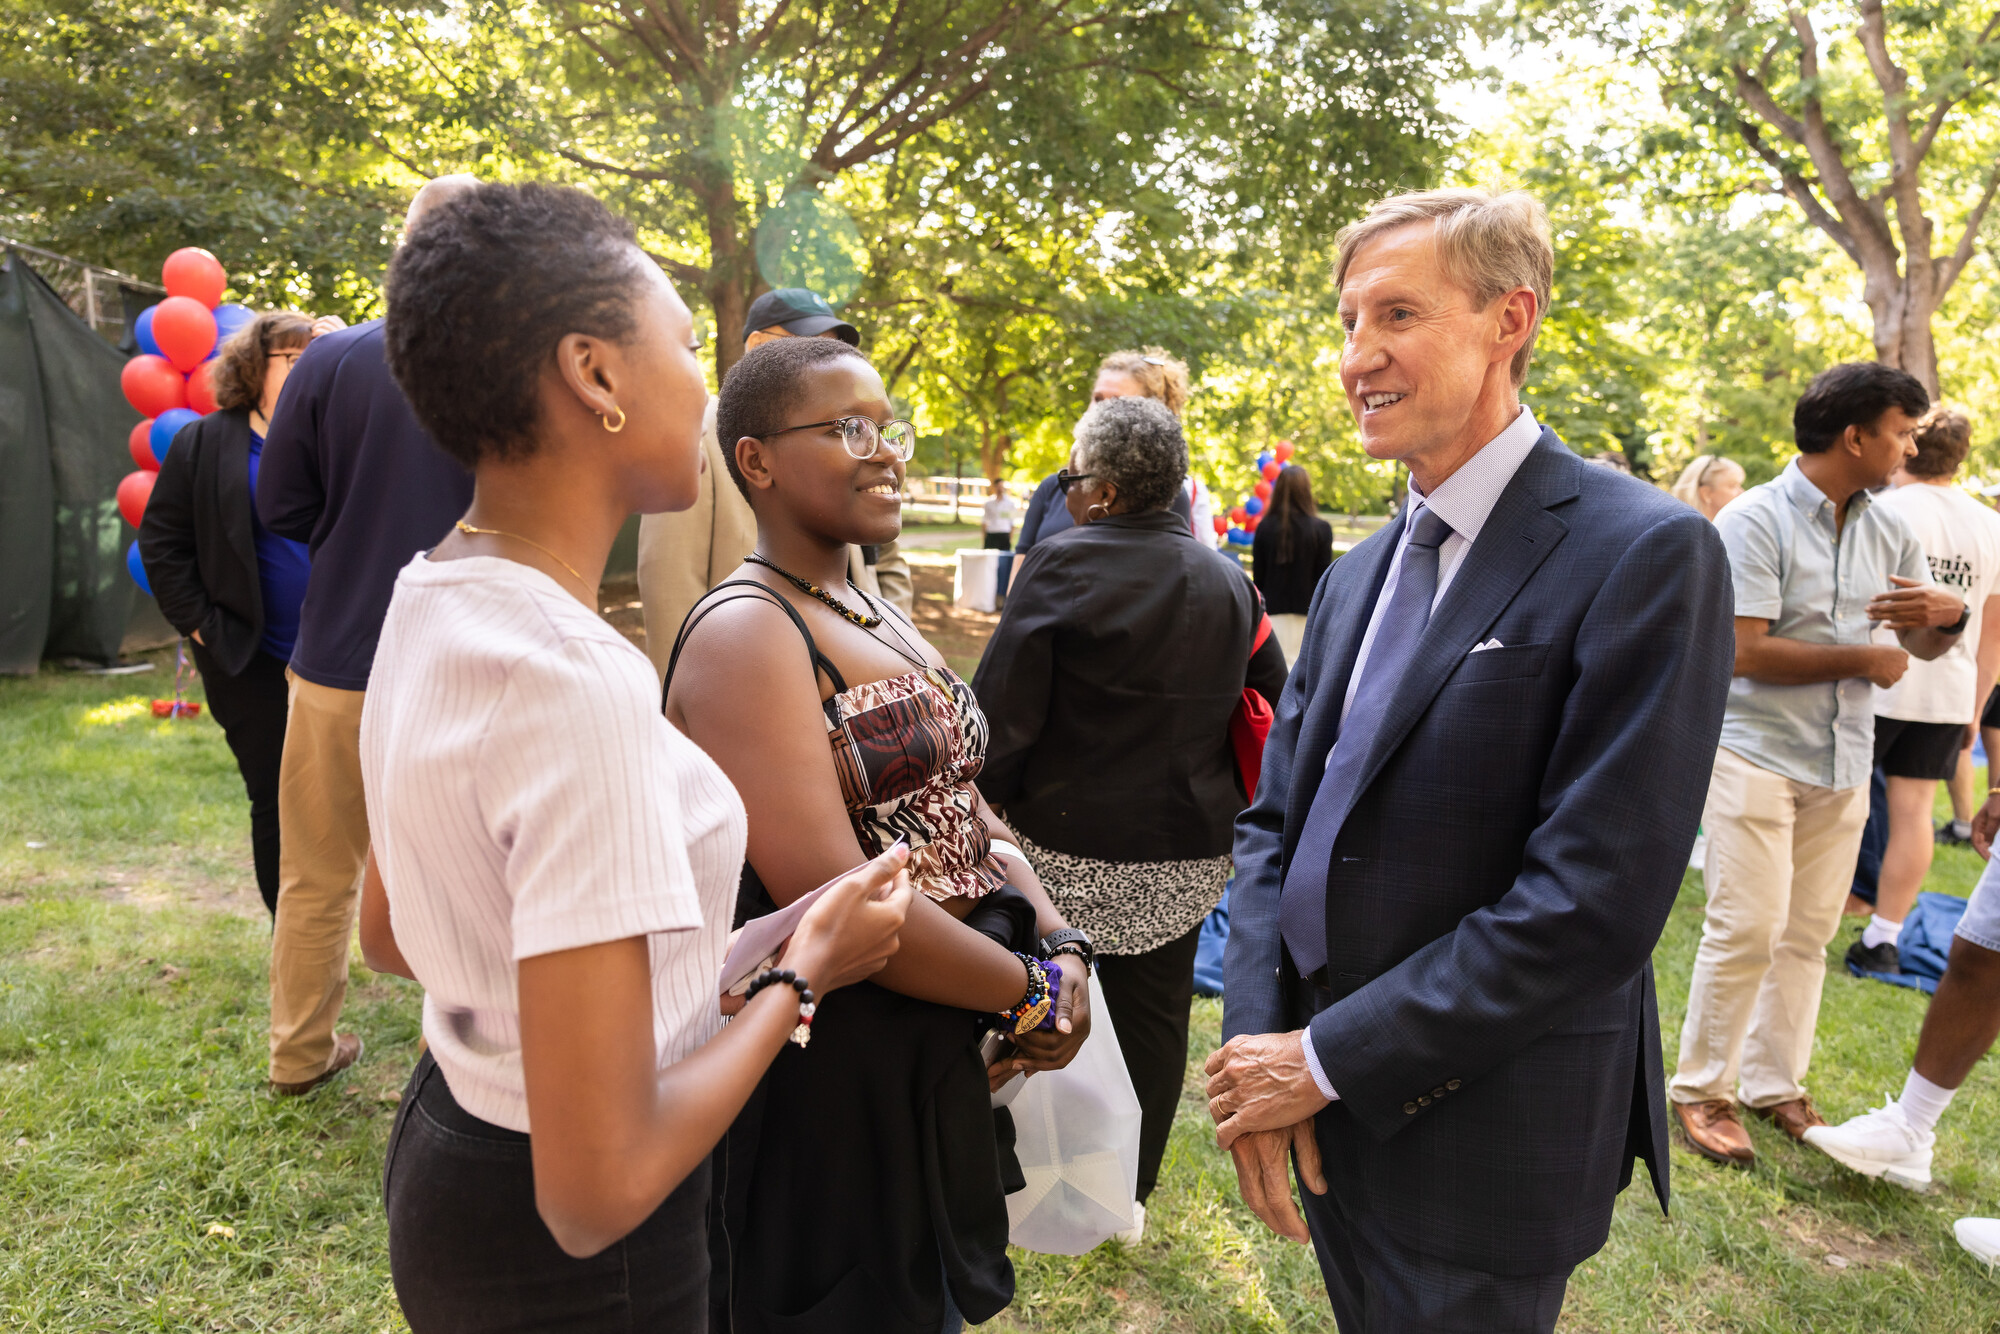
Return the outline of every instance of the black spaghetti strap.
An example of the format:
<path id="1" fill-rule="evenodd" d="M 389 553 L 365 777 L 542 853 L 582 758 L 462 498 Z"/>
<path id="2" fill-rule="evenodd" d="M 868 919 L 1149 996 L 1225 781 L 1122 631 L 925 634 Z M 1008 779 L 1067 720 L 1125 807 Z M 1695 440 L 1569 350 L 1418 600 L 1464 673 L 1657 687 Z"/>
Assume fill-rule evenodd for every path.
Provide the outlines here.
<path id="1" fill-rule="evenodd" d="M 667 698 L 678 662 L 691 633 L 706 615 L 723 605 L 736 600 L 760 600 L 774 604 L 790 618 L 804 640 L 816 675 L 823 672 L 834 687 L 836 695 L 848 689 L 843 677 L 831 660 L 821 652 L 803 619 L 789 601 L 766 586 L 753 580 L 730 580 L 716 585 L 704 595 L 703 601 L 684 623 L 676 637 L 662 689 L 662 712 L 666 709 Z M 734 587 L 744 587 L 755 591 L 709 601 L 715 592 Z"/>

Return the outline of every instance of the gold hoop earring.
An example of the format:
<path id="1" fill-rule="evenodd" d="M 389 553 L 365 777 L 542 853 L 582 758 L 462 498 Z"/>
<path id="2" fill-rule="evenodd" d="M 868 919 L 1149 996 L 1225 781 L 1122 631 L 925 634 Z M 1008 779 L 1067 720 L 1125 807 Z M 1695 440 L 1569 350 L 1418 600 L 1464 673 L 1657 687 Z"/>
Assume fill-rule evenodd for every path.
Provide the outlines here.
<path id="1" fill-rule="evenodd" d="M 1110 512 L 1108 506 L 1101 502 L 1096 502 L 1087 508 L 1086 515 L 1094 521 L 1099 518 L 1109 517 Z"/>
<path id="2" fill-rule="evenodd" d="M 617 413 L 617 422 L 614 426 L 607 417 L 601 417 L 601 423 L 607 432 L 615 434 L 622 430 L 626 423 L 626 415 L 623 409 L 614 405 L 614 409 Z"/>

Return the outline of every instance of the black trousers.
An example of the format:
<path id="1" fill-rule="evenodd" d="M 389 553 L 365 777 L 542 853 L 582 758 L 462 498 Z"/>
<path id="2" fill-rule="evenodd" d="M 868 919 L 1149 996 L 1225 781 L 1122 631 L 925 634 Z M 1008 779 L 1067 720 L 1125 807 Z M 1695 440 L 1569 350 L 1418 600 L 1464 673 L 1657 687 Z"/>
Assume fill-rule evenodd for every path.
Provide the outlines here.
<path id="1" fill-rule="evenodd" d="M 1098 955 L 1096 972 L 1142 1112 L 1137 1198 L 1142 1204 L 1153 1192 L 1184 1082 L 1193 984 L 1193 970 L 1200 929 L 1198 924 L 1185 935 L 1155 950 L 1132 955 Z"/>
<path id="2" fill-rule="evenodd" d="M 210 713 L 222 728 L 243 779 L 250 804 L 253 859 L 259 892 L 274 917 L 279 887 L 280 832 L 278 806 L 280 769 L 288 712 L 287 664 L 260 649 L 240 674 L 225 674 L 202 644 L 187 641 L 201 675 Z"/>
<path id="3" fill-rule="evenodd" d="M 1334 1118 L 1345 1116 L 1336 1104 L 1320 1114 L 1315 1123 L 1329 1191 L 1317 1196 L 1300 1181 L 1299 1195 L 1340 1334 L 1547 1334 L 1554 1330 L 1564 1299 L 1570 1270 L 1526 1276 L 1492 1274 L 1411 1249 L 1392 1236 L 1368 1213 L 1353 1165 L 1340 1156 L 1355 1151 L 1356 1135 L 1328 1133 Z"/>
<path id="4" fill-rule="evenodd" d="M 577 1260 L 561 1251 L 536 1210 L 529 1136 L 479 1120 L 458 1106 L 429 1051 L 413 1071 L 391 1133 L 384 1172 L 392 1281 L 412 1334 L 502 1334 L 551 1330 L 691 1334 L 706 1327 L 709 1268 L 706 1223 L 710 1170 L 707 1160 L 628 1236 L 593 1257 Z"/>

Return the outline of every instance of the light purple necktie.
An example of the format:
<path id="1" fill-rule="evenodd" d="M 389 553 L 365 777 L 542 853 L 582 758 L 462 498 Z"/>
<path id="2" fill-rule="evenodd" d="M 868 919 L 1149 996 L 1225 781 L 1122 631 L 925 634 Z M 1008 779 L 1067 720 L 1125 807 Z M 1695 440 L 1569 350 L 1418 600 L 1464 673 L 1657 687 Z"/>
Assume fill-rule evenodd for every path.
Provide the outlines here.
<path id="1" fill-rule="evenodd" d="M 1336 821 L 1349 806 L 1374 737 L 1389 713 L 1389 705 L 1404 676 L 1430 618 L 1437 587 L 1439 547 L 1454 530 L 1430 508 L 1421 507 L 1401 557 L 1395 589 L 1379 620 L 1362 672 L 1288 870 L 1281 893 L 1279 920 L 1282 937 L 1301 975 L 1311 974 L 1326 966 L 1326 895 L 1333 845 L 1340 828 Z"/>

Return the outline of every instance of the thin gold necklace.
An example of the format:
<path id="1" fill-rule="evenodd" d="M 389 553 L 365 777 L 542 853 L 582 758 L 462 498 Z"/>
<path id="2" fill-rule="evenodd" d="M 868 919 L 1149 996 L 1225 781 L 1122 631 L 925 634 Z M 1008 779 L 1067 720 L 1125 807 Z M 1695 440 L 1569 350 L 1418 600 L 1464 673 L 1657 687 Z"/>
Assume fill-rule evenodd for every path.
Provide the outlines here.
<path id="1" fill-rule="evenodd" d="M 582 587 L 596 591 L 582 575 L 573 566 L 547 547 L 531 539 L 508 531 L 474 526 L 461 519 L 455 523 L 458 531 L 470 535 L 492 535 L 510 538 L 536 548 L 554 560 L 572 575 Z"/>

